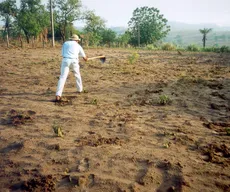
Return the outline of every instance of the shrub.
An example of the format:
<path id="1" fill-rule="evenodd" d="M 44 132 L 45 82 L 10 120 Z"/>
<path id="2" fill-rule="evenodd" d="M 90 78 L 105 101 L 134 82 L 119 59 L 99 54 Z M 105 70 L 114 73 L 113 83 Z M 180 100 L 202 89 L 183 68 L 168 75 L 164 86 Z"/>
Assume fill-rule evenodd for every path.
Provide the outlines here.
<path id="1" fill-rule="evenodd" d="M 202 48 L 201 51 L 208 52 L 214 52 L 219 53 L 220 52 L 220 48 L 216 46 L 214 46 L 212 47 Z"/>
<path id="2" fill-rule="evenodd" d="M 166 43 L 162 45 L 161 48 L 162 50 L 169 51 L 176 50 L 176 46 L 170 43 Z"/>
<path id="3" fill-rule="evenodd" d="M 128 57 L 129 63 L 132 64 L 136 62 L 139 58 L 139 54 L 135 52 L 133 54 Z"/>
<path id="4" fill-rule="evenodd" d="M 186 50 L 189 51 L 195 51 L 193 52 L 198 51 L 199 51 L 199 47 L 197 45 L 193 44 L 192 44 L 188 46 L 187 46 Z"/>
<path id="5" fill-rule="evenodd" d="M 220 49 L 221 54 L 222 53 L 227 52 L 225 53 L 230 52 L 230 48 L 227 46 L 222 46 Z"/>
<path id="6" fill-rule="evenodd" d="M 150 44 L 146 46 L 146 49 L 149 50 L 157 50 L 157 46 L 156 48 L 153 44 Z"/>

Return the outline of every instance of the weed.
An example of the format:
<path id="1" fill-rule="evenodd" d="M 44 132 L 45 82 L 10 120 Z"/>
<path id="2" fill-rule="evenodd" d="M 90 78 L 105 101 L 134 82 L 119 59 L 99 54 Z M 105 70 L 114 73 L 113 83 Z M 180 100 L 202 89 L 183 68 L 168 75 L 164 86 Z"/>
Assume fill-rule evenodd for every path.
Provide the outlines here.
<path id="1" fill-rule="evenodd" d="M 227 127 L 226 130 L 227 135 L 230 136 L 230 127 Z"/>
<path id="2" fill-rule="evenodd" d="M 53 130 L 55 134 L 59 137 L 63 137 L 63 133 L 61 128 L 62 127 L 55 124 L 53 126 Z"/>
<path id="3" fill-rule="evenodd" d="M 139 58 L 139 54 L 135 52 L 133 54 L 128 57 L 129 64 L 133 64 L 136 63 L 136 62 Z"/>
<path id="4" fill-rule="evenodd" d="M 170 98 L 166 95 L 160 95 L 159 97 L 159 101 L 157 102 L 161 105 L 163 105 L 170 104 L 172 102 Z"/>
<path id="5" fill-rule="evenodd" d="M 83 89 L 83 93 L 88 93 L 88 90 L 87 89 Z"/>
<path id="6" fill-rule="evenodd" d="M 90 103 L 94 105 L 97 105 L 98 103 L 97 99 L 92 99 Z"/>
<path id="7" fill-rule="evenodd" d="M 163 148 L 169 148 L 171 144 L 171 142 L 168 142 L 163 144 Z"/>

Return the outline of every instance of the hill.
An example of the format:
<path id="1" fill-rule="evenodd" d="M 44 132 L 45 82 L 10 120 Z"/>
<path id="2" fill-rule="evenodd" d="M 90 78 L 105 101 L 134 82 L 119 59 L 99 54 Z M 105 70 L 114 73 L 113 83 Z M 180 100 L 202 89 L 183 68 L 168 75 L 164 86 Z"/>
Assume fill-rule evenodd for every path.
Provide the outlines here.
<path id="1" fill-rule="evenodd" d="M 190 24 L 178 22 L 174 22 L 172 21 L 168 23 L 170 25 L 171 29 L 171 30 L 168 35 L 163 41 L 172 43 L 176 44 L 180 46 L 186 46 L 191 44 L 195 44 L 199 46 L 202 46 L 202 35 L 199 31 L 199 29 L 208 28 L 212 28 L 212 31 L 208 34 L 207 39 L 207 44 L 206 44 L 208 47 L 213 46 L 224 46 L 222 45 L 230 46 L 230 26 L 219 26 L 216 24 Z M 118 34 L 124 34 L 127 29 L 127 27 L 109 27 Z"/>
<path id="2" fill-rule="evenodd" d="M 202 46 L 202 35 L 199 31 L 199 29 L 208 28 L 212 28 L 212 30 L 207 36 L 207 46 L 224 46 L 222 45 L 230 46 L 230 27 L 222 27 L 215 24 L 190 24 L 175 22 L 169 22 L 170 27 L 171 25 L 171 30 L 167 37 L 163 41 L 168 42 L 174 43 L 181 46 L 186 46 L 190 44 L 195 44 L 199 46 Z"/>

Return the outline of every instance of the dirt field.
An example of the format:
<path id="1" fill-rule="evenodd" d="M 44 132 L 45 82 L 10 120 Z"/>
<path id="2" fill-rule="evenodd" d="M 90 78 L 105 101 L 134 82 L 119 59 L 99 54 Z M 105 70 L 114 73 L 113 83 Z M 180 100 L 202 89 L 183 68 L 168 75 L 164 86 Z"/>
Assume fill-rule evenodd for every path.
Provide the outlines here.
<path id="1" fill-rule="evenodd" d="M 84 93 L 76 94 L 74 75 L 70 73 L 65 86 L 63 97 L 63 102 L 54 103 L 57 82 L 59 77 L 61 60 L 60 47 L 55 48 L 19 49 L 8 49 L 1 48 L 0 93 L 1 106 L 0 111 L 0 192 L 18 191 L 30 191 L 43 192 L 47 191 L 68 192 L 169 192 L 177 191 L 192 192 L 198 191 L 207 192 L 230 192 L 230 55 L 213 53 L 187 53 L 152 51 L 137 51 L 140 56 L 136 63 L 130 64 L 129 57 L 133 54 L 134 50 L 116 49 L 85 49 L 86 54 L 91 57 L 103 54 L 107 57 L 106 63 L 102 64 L 98 59 L 84 63 L 81 59 L 81 71 L 84 89 Z"/>

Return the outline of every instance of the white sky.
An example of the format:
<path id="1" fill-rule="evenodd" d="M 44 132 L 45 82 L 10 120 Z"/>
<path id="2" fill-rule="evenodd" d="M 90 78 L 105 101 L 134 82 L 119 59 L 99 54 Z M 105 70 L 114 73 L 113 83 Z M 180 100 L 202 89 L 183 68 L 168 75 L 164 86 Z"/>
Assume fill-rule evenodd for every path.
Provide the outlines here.
<path id="1" fill-rule="evenodd" d="M 94 10 L 95 14 L 106 20 L 106 24 L 108 27 L 113 26 L 127 26 L 132 14 L 135 9 L 143 6 L 154 7 L 160 10 L 160 14 L 161 12 L 168 21 L 175 21 L 187 23 L 191 24 L 210 23 L 214 23 L 223 26 L 230 26 L 230 0 L 81 0 L 83 6 L 89 10 Z"/>

